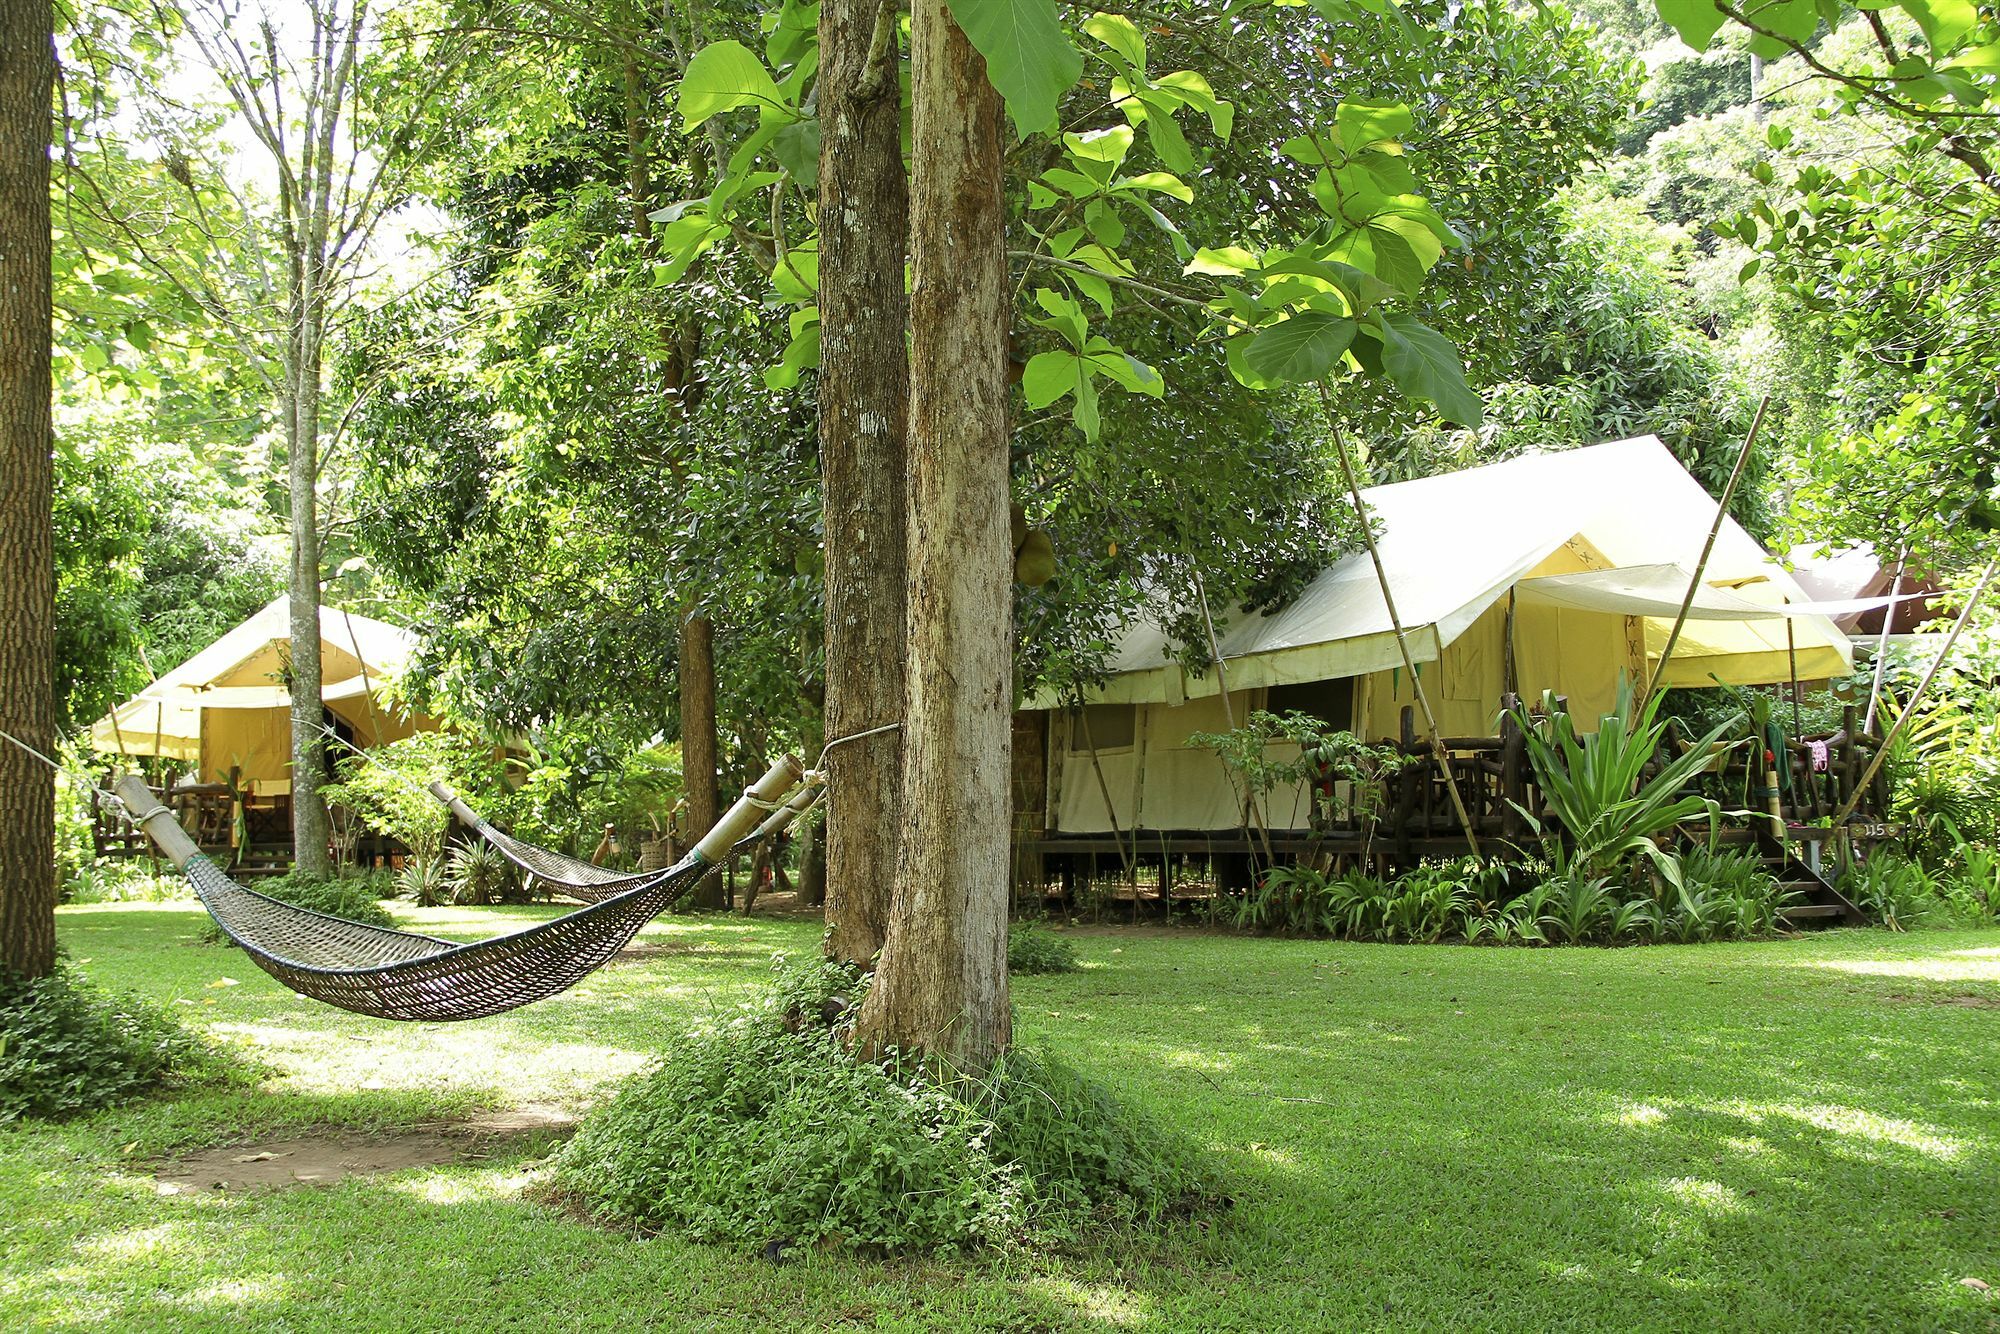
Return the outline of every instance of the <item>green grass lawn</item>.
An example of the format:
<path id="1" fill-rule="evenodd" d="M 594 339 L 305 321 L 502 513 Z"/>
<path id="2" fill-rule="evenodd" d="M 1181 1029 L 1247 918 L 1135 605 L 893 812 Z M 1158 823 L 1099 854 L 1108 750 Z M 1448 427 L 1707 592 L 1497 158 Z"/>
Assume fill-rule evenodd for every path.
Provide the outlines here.
<path id="1" fill-rule="evenodd" d="M 273 1069 L 264 1087 L 135 1105 L 78 1123 L 0 1131 L 0 1328 L 366 1330 L 878 1327 L 1244 1329 L 1383 1327 L 2000 1329 L 2000 934 L 1839 932 L 1775 943 L 1619 950 L 1512 950 L 1291 942 L 1153 930 L 1080 934 L 1081 973 L 1016 980 L 1017 1035 L 1065 1050 L 1215 1153 L 1237 1203 L 1224 1216 L 1083 1256 L 1011 1254 L 949 1265 L 805 1256 L 780 1266 L 738 1253 L 592 1229 L 522 1199 L 534 1160 L 515 1157 L 252 1196 L 161 1196 L 144 1165 L 158 1154 L 324 1124 L 386 1128 L 529 1103 L 581 1109 L 656 1053 L 672 1020 L 730 1006 L 767 976 L 772 953 L 815 951 L 820 927 L 811 921 L 671 917 L 647 929 L 639 953 L 556 1000 L 474 1025 L 393 1025 L 293 999 L 232 951 L 194 943 L 199 913 L 177 904 L 64 909 L 60 934 L 88 974 L 159 997 Z M 406 913 L 426 931 L 482 933 L 519 909 Z"/>

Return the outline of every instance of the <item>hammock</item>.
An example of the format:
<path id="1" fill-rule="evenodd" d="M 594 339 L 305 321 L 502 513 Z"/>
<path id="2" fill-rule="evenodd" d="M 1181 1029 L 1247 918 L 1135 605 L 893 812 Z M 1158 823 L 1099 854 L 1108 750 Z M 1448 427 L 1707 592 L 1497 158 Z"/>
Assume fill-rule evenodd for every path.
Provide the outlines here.
<path id="1" fill-rule="evenodd" d="M 304 909 L 243 887 L 210 862 L 135 775 L 118 784 L 118 794 L 161 851 L 184 873 L 219 926 L 255 963 L 284 986 L 304 996 L 361 1014 L 393 1020 L 455 1021 L 489 1016 L 559 994 L 608 961 L 650 920 L 693 887 L 746 829 L 802 776 L 798 760 L 788 756 L 773 765 L 683 861 L 595 904 L 527 929 L 468 944 L 357 923 Z"/>
<path id="2" fill-rule="evenodd" d="M 587 903 L 602 902 L 662 873 L 658 871 L 617 872 L 518 840 L 485 821 L 443 782 L 433 782 L 428 789 L 460 822 L 477 833 L 507 860 L 541 884 L 570 898 Z M 769 818 L 737 846 L 750 846 L 787 828 L 817 800 L 824 783 L 818 771 L 812 771 L 789 801 L 772 812 Z"/>

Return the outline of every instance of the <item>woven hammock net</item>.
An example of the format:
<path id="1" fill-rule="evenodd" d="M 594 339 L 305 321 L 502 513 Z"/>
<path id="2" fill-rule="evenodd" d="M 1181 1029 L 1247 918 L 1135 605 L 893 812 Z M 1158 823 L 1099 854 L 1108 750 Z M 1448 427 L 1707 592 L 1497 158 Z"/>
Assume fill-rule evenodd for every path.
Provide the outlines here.
<path id="1" fill-rule="evenodd" d="M 518 840 L 477 817 L 470 826 L 507 860 L 544 885 L 568 897 L 587 903 L 599 903 L 662 873 L 657 871 L 632 873 L 608 869 Z"/>
<path id="2" fill-rule="evenodd" d="M 267 973 L 296 993 L 357 1013 L 392 1020 L 456 1021 L 490 1016 L 559 994 L 608 961 L 650 920 L 695 886 L 709 866 L 692 854 L 677 865 L 600 902 L 527 929 L 469 944 L 352 922 L 288 904 L 239 885 L 204 856 L 191 857 L 183 869 L 203 903 L 225 933 Z"/>

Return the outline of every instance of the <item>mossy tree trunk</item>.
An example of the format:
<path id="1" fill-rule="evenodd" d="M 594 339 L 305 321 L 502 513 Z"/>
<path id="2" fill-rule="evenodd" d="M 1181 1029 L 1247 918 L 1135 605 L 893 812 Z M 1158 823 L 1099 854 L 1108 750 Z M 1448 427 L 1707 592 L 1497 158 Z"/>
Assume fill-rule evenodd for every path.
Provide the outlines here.
<path id="1" fill-rule="evenodd" d="M 49 156 L 54 61 L 50 0 L 0 0 L 0 728 L 47 755 L 54 743 L 51 356 L 51 265 Z M 13 744 L 0 742 L 0 966 L 31 977 L 44 976 L 55 966 L 54 774 Z"/>
<path id="2" fill-rule="evenodd" d="M 825 733 L 832 740 L 897 722 L 903 712 L 906 572 L 904 525 L 908 398 L 904 273 L 909 199 L 901 145 L 896 4 L 878 0 L 823 0 L 819 21 L 821 154 L 819 171 L 821 362 L 817 384 L 825 533 Z M 829 956 L 869 967 L 885 938 L 897 855 L 901 736 L 891 732 L 838 746 L 830 751 L 824 882 Z"/>
<path id="3" fill-rule="evenodd" d="M 965 1069 L 984 1070 L 1010 1040 L 1006 956 L 1011 723 L 1011 556 L 1006 392 L 1007 294 L 1002 187 L 1001 104 L 981 61 L 940 0 L 921 0 L 912 10 L 912 327 L 907 681 L 903 736 L 902 836 L 895 896 L 877 976 L 857 1022 L 857 1044 L 864 1052 L 919 1051 Z"/>

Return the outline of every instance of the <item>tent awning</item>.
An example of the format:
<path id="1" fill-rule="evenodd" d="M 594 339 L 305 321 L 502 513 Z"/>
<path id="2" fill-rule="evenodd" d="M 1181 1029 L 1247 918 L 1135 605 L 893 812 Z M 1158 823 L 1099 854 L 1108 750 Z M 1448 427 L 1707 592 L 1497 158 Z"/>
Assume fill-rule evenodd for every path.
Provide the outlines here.
<path id="1" fill-rule="evenodd" d="M 1538 577 L 1522 581 L 1517 588 L 1518 599 L 1582 610 L 1661 618 L 1671 621 L 1678 616 L 1693 572 L 1677 564 L 1669 563 Z M 1702 585 L 1688 606 L 1688 620 L 1727 621 L 1833 618 L 1887 606 L 1899 599 L 1886 596 L 1825 601 L 1790 600 L 1776 603 L 1753 600 L 1728 589 Z"/>

